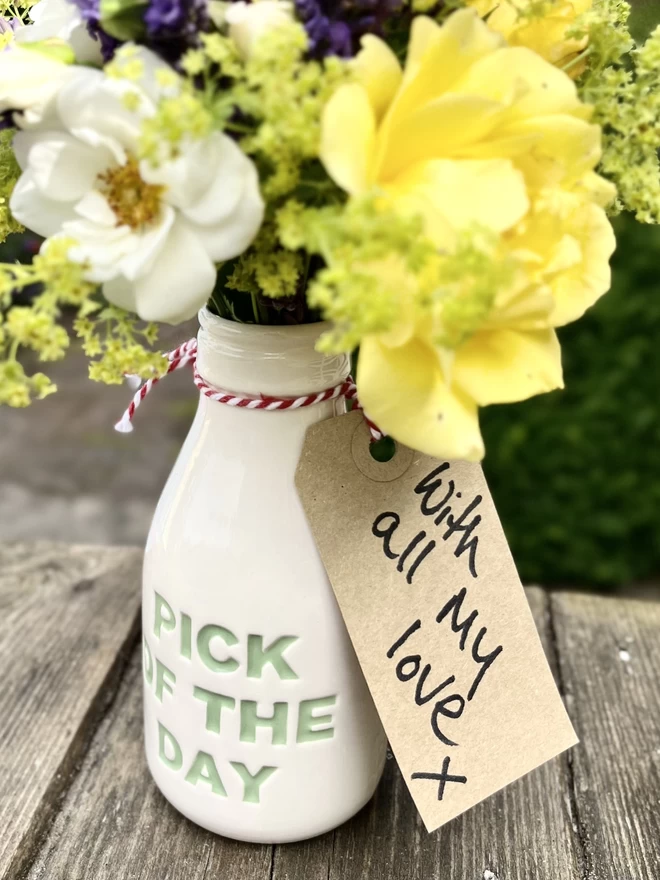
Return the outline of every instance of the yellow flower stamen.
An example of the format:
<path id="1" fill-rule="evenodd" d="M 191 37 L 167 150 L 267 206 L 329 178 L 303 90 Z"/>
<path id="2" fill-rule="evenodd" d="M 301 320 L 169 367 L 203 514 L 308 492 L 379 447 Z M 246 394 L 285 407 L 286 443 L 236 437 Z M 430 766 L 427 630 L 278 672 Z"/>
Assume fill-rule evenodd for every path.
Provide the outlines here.
<path id="1" fill-rule="evenodd" d="M 146 183 L 141 177 L 137 160 L 131 156 L 124 165 L 109 170 L 99 175 L 100 189 L 117 218 L 117 225 L 126 225 L 133 229 L 141 229 L 152 224 L 159 216 L 162 197 L 165 186 Z"/>

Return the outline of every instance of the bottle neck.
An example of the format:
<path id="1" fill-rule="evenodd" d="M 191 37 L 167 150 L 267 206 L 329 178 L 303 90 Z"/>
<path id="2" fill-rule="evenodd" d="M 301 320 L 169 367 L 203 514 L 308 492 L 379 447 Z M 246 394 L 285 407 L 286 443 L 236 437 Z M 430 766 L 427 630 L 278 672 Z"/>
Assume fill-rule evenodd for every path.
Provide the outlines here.
<path id="1" fill-rule="evenodd" d="M 284 326 L 252 325 L 229 321 L 202 309 L 199 313 L 200 328 L 198 338 L 197 369 L 204 380 L 212 386 L 239 395 L 253 396 L 294 397 L 316 393 L 340 384 L 349 373 L 350 360 L 347 354 L 331 355 L 321 354 L 315 350 L 316 341 L 328 325 L 321 323 Z"/>

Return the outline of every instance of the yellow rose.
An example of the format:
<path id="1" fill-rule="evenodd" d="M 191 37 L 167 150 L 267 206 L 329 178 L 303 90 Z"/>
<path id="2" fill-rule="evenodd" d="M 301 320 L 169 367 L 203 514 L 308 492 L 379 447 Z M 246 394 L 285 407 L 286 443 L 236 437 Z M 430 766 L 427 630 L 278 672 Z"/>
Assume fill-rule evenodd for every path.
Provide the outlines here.
<path id="1" fill-rule="evenodd" d="M 402 306 L 399 324 L 387 333 L 362 338 L 357 380 L 361 400 L 369 416 L 396 439 L 432 455 L 476 460 L 484 455 L 477 414 L 478 406 L 519 400 L 562 386 L 561 354 L 554 328 L 578 317 L 609 288 L 609 261 L 615 239 L 601 205 L 612 197 L 612 187 L 592 172 L 600 156 L 600 128 L 588 122 L 589 109 L 580 103 L 572 79 L 527 48 L 509 47 L 470 9 L 455 12 L 442 27 L 425 17 L 415 18 L 404 72 L 388 47 L 375 36 L 365 37 L 356 62 L 359 81 L 340 87 L 326 106 L 322 129 L 321 159 L 333 180 L 353 197 L 376 190 L 400 213 L 422 216 L 427 234 L 442 253 L 451 253 L 461 232 L 477 225 L 493 232 L 520 269 L 511 287 L 499 293 L 480 325 L 454 350 L 439 343 L 438 324 L 415 302 Z M 400 287 L 405 300 L 413 280 Z"/>
<path id="2" fill-rule="evenodd" d="M 511 228 L 529 211 L 529 189 L 573 184 L 594 167 L 600 156 L 600 128 L 588 122 L 589 109 L 580 102 L 572 80 L 528 49 L 508 47 L 471 9 L 455 12 L 441 28 L 426 16 L 414 19 L 405 72 L 385 43 L 373 36 L 365 37 L 356 62 L 361 81 L 340 87 L 325 107 L 322 129 L 321 158 L 334 182 L 354 196 L 378 186 L 404 211 L 424 215 L 428 233 L 439 246 L 451 245 L 455 230 L 476 222 L 501 233 Z"/>
<path id="3" fill-rule="evenodd" d="M 533 0 L 466 0 L 466 5 L 475 9 L 482 17 L 486 18 L 491 29 L 504 36 L 510 45 L 528 47 L 556 66 L 563 67 L 571 62 L 587 45 L 587 38 L 567 37 L 567 32 L 574 26 L 577 18 L 592 7 L 592 0 L 548 0 L 542 10 L 542 14 L 525 16 Z M 584 64 L 578 63 L 569 68 L 572 78 L 578 76 L 584 68 Z"/>

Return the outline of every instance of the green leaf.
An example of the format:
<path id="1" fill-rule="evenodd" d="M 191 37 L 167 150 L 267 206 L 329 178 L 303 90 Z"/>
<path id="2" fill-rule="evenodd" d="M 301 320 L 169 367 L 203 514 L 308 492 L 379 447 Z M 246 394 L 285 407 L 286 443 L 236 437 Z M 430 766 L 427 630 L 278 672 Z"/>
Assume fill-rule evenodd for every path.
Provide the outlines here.
<path id="1" fill-rule="evenodd" d="M 55 38 L 50 38 L 42 41 L 26 42 L 21 44 L 21 48 L 37 52 L 48 57 L 66 64 L 75 64 L 75 55 L 71 47 L 65 41 Z"/>
<path id="2" fill-rule="evenodd" d="M 99 9 L 100 15 L 100 25 L 107 34 L 121 41 L 132 41 L 137 40 L 144 36 L 145 28 L 143 17 L 147 4 L 146 0 L 101 0 Z"/>

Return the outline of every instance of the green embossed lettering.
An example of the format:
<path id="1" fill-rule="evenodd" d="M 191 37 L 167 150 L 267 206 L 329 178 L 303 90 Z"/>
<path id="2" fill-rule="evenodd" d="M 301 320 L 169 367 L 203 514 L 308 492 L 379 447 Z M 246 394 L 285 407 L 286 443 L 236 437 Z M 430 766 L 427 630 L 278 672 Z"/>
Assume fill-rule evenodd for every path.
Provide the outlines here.
<path id="1" fill-rule="evenodd" d="M 213 758 L 210 754 L 199 751 L 190 769 L 185 777 L 186 781 L 194 786 L 201 781 L 210 785 L 213 793 L 221 796 L 226 797 L 226 791 L 222 782 Z"/>
<path id="2" fill-rule="evenodd" d="M 158 700 L 162 702 L 163 698 L 163 690 L 172 695 L 175 693 L 173 687 L 176 683 L 176 675 L 156 658 L 156 681 L 155 694 Z"/>
<path id="3" fill-rule="evenodd" d="M 211 641 L 215 638 L 220 638 L 228 646 L 232 646 L 238 643 L 238 639 L 232 632 L 225 628 L 214 624 L 210 624 L 201 628 L 197 637 L 197 649 L 201 659 L 210 670 L 216 672 L 229 673 L 235 671 L 239 666 L 239 662 L 231 656 L 223 660 L 219 660 L 212 655 L 210 648 Z"/>
<path id="4" fill-rule="evenodd" d="M 243 700 L 240 706 L 241 717 L 240 734 L 240 740 L 243 742 L 256 743 L 256 727 L 270 727 L 272 732 L 271 741 L 273 745 L 286 745 L 287 730 L 288 704 L 283 702 L 274 703 L 273 716 L 258 716 L 257 711 L 257 702 Z"/>
<path id="5" fill-rule="evenodd" d="M 163 629 L 167 632 L 174 631 L 176 624 L 175 615 L 171 607 L 163 597 L 159 593 L 155 592 L 155 609 L 154 634 L 159 640 Z"/>
<path id="6" fill-rule="evenodd" d="M 192 651 L 191 619 L 189 615 L 182 613 L 181 616 L 181 655 L 187 659 L 191 659 Z"/>
<path id="7" fill-rule="evenodd" d="M 146 638 L 143 638 L 143 670 L 145 679 L 147 684 L 151 685 L 153 678 L 153 659 L 151 651 L 147 642 Z"/>
<path id="8" fill-rule="evenodd" d="M 231 765 L 239 775 L 244 784 L 244 791 L 243 802 L 260 804 L 260 787 L 278 768 L 270 766 L 265 766 L 260 769 L 256 775 L 252 776 L 243 763 L 237 762 L 231 762 Z"/>
<path id="9" fill-rule="evenodd" d="M 247 676 L 251 678 L 261 678 L 264 667 L 270 663 L 275 669 L 281 679 L 288 680 L 298 679 L 298 676 L 283 657 L 283 652 L 299 638 L 295 636 L 284 636 L 279 638 L 264 650 L 263 637 L 259 635 L 248 635 L 248 665 Z"/>
<path id="10" fill-rule="evenodd" d="M 180 770 L 182 766 L 182 751 L 175 737 L 166 729 L 162 723 L 158 722 L 159 738 L 159 758 L 170 769 L 176 771 Z M 167 753 L 167 745 L 172 754 L 171 758 Z"/>
<path id="11" fill-rule="evenodd" d="M 333 721 L 332 715 L 314 715 L 314 711 L 330 708 L 336 704 L 336 696 L 300 701 L 297 734 L 297 743 L 306 743 L 326 739 L 334 738 L 334 726 L 324 726 L 319 729 L 319 725 L 332 725 Z"/>
<path id="12" fill-rule="evenodd" d="M 235 705 L 235 701 L 233 698 L 212 692 L 200 687 L 195 686 L 193 692 L 194 697 L 206 703 L 206 729 L 211 732 L 220 734 L 221 728 L 221 714 L 223 708 L 234 709 Z"/>

